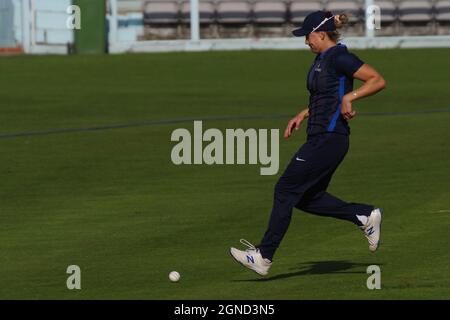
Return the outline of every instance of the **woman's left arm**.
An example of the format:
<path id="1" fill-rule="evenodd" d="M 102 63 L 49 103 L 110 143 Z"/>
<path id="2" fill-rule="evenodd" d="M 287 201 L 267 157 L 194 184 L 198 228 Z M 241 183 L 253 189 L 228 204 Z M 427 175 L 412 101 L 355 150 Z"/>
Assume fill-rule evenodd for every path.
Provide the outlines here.
<path id="1" fill-rule="evenodd" d="M 353 77 L 360 80 L 364 82 L 362 86 L 348 93 L 344 96 L 342 100 L 341 113 L 345 119 L 349 120 L 355 116 L 356 112 L 352 108 L 352 102 L 354 101 L 374 94 L 385 88 L 386 82 L 382 76 L 373 68 L 369 64 L 364 64 L 354 73 Z"/>

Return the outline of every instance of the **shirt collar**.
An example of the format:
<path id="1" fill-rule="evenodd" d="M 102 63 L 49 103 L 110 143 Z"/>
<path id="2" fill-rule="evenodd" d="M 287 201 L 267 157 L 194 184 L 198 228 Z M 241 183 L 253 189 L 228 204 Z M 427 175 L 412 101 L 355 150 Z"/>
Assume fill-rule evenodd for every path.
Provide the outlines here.
<path id="1" fill-rule="evenodd" d="M 332 49 L 337 47 L 340 46 L 344 46 L 343 44 L 339 43 L 338 43 L 335 45 L 330 47 L 318 55 L 318 59 L 322 59 L 325 55 L 328 52 Z"/>

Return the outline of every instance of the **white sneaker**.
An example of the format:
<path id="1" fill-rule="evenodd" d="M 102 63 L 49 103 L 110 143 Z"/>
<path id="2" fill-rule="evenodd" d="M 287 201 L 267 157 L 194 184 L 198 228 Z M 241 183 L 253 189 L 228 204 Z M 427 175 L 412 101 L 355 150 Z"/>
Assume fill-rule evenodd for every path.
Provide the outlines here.
<path id="1" fill-rule="evenodd" d="M 373 210 L 368 218 L 366 225 L 360 228 L 364 231 L 365 236 L 368 240 L 369 244 L 369 249 L 371 252 L 375 252 L 379 246 L 381 231 L 382 214 L 382 210 L 378 208 Z"/>
<path id="2" fill-rule="evenodd" d="M 248 249 L 244 251 L 243 250 L 239 250 L 233 247 L 230 248 L 230 253 L 235 260 L 242 265 L 263 276 L 267 275 L 270 268 L 272 264 L 270 260 L 263 258 L 261 254 L 257 248 L 246 240 L 244 239 L 240 239 L 240 242 L 248 247 Z"/>

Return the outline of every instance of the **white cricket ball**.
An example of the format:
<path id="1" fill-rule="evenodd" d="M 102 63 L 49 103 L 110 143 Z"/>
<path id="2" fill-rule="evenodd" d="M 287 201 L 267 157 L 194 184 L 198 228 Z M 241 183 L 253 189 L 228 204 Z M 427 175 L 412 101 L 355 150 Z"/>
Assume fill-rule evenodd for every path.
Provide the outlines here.
<path id="1" fill-rule="evenodd" d="M 180 274 L 177 271 L 173 271 L 169 273 L 169 279 L 173 282 L 178 282 L 180 278 Z"/>

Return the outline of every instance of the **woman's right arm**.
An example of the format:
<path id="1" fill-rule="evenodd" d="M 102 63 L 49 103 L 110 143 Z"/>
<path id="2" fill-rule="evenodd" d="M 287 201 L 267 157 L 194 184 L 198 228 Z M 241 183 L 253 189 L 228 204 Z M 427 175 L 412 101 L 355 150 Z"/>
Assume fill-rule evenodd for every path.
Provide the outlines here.
<path id="1" fill-rule="evenodd" d="M 300 124 L 304 119 L 308 118 L 309 114 L 309 108 L 307 108 L 303 110 L 297 115 L 289 121 L 284 133 L 284 138 L 286 139 L 290 137 L 294 128 L 297 130 L 299 129 Z"/>

